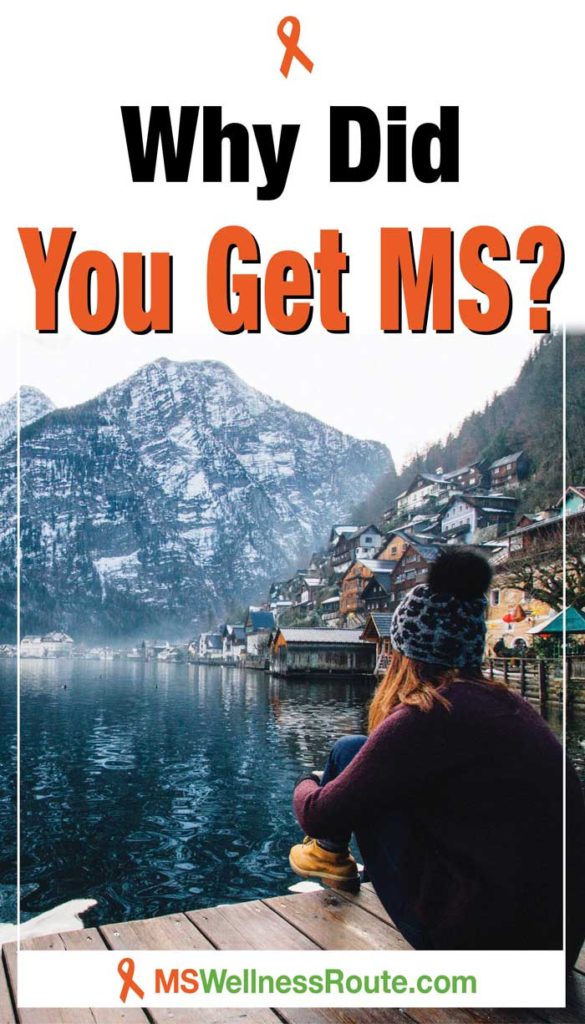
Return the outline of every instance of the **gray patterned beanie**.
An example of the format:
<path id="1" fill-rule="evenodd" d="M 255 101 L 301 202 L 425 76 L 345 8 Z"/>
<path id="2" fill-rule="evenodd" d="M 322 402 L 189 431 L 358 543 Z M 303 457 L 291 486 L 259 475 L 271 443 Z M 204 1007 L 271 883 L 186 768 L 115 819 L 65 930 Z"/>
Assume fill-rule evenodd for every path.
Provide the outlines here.
<path id="1" fill-rule="evenodd" d="M 484 656 L 486 625 L 485 615 L 487 604 L 485 594 L 490 584 L 492 573 L 488 562 L 481 556 L 463 547 L 451 548 L 440 553 L 429 570 L 427 583 L 415 586 L 398 605 L 393 615 L 390 632 L 391 643 L 394 648 L 411 659 L 452 667 L 480 666 Z"/>

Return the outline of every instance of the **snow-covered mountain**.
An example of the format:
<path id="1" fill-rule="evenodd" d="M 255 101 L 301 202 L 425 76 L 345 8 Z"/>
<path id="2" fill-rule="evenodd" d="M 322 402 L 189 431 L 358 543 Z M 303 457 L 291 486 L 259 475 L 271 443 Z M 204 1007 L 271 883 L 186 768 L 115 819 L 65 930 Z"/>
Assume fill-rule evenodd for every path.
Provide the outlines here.
<path id="1" fill-rule="evenodd" d="M 54 404 L 43 392 L 36 388 L 24 385 L 20 389 L 20 410 L 21 428 L 47 414 L 55 408 Z M 15 394 L 11 399 L 0 405 L 0 445 L 16 434 L 17 424 L 17 399 Z"/>
<path id="2" fill-rule="evenodd" d="M 267 581 L 296 567 L 325 537 L 332 522 L 341 520 L 393 463 L 388 449 L 380 443 L 356 440 L 251 388 L 219 362 L 178 363 L 161 358 L 90 402 L 68 410 L 56 410 L 21 433 L 22 598 L 23 628 L 27 631 L 63 628 L 77 637 L 113 633 L 127 635 L 162 628 L 189 633 L 209 615 L 220 616 L 241 602 L 262 596 Z M 7 523 L 14 501 L 14 444 L 9 442 L 0 451 L 0 519 Z M 14 532 L 6 528 L 0 531 L 0 585 L 8 580 L 14 561 Z"/>

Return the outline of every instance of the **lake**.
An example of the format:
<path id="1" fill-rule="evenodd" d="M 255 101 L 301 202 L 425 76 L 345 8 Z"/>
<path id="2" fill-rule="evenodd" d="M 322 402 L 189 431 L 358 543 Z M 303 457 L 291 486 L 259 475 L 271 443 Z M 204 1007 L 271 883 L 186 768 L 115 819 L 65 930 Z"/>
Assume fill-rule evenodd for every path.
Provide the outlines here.
<path id="1" fill-rule="evenodd" d="M 33 661 L 22 661 L 21 702 L 21 770 L 22 918 L 28 918 L 72 898 L 93 897 L 99 904 L 83 918 L 90 925 L 281 894 L 297 880 L 288 866 L 288 848 L 302 836 L 292 814 L 291 795 L 296 778 L 305 769 L 321 766 L 332 742 L 341 734 L 364 730 L 367 703 L 374 689 L 369 683 L 288 681 L 233 668 L 131 662 Z M 0 921 L 14 920 L 15 805 L 14 800 L 16 664 L 0 660 L 0 738 L 3 759 L 0 777 Z M 585 779 L 585 719 L 572 721 L 569 732 L 569 749 Z M 560 729 L 559 713 L 552 715 L 552 728 Z"/>

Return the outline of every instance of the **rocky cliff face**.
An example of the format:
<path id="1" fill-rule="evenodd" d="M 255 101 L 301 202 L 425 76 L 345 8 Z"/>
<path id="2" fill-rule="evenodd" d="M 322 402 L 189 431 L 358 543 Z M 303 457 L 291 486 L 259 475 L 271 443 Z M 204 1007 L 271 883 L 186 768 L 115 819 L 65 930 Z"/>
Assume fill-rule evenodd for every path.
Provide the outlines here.
<path id="1" fill-rule="evenodd" d="M 43 392 L 36 388 L 24 385 L 20 390 L 20 412 L 21 428 L 47 414 L 55 408 L 54 404 Z M 16 434 L 17 424 L 17 400 L 15 395 L 8 401 L 0 405 L 0 446 Z"/>
<path id="2" fill-rule="evenodd" d="M 15 442 L 17 430 L 17 398 L 15 394 L 11 399 L 0 405 L 0 640 L 14 641 L 16 629 L 16 588 L 15 569 L 16 547 L 16 453 Z M 41 418 L 55 408 L 53 402 L 39 389 L 23 385 L 20 390 L 20 419 L 21 429 Z"/>
<path id="3" fill-rule="evenodd" d="M 22 624 L 24 632 L 63 628 L 78 638 L 112 634 L 129 636 L 160 629 L 188 636 L 211 615 L 221 617 L 238 603 L 260 596 L 267 581 L 296 567 L 325 536 L 332 521 L 341 520 L 393 462 L 382 444 L 356 440 L 251 388 L 224 365 L 216 362 L 177 363 L 161 358 L 83 406 L 56 411 L 21 431 L 22 593 Z M 0 514 L 6 523 L 14 508 L 14 443 L 8 441 L 0 451 Z M 14 573 L 14 532 L 7 528 L 0 538 L 0 584 Z"/>

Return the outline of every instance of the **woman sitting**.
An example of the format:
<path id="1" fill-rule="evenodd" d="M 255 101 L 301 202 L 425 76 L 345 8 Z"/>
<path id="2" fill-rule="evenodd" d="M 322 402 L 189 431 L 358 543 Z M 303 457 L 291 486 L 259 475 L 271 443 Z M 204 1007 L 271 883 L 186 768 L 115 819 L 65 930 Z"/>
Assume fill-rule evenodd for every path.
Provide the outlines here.
<path id="1" fill-rule="evenodd" d="M 391 622 L 392 660 L 369 708 L 369 736 L 346 736 L 335 744 L 324 772 L 304 776 L 294 789 L 294 812 L 309 838 L 292 848 L 289 861 L 296 873 L 337 883 L 357 880 L 357 866 L 347 847 L 354 832 L 365 868 L 384 907 L 407 940 L 418 949 L 559 949 L 563 947 L 563 749 L 542 717 L 525 700 L 480 674 L 485 644 L 485 595 L 492 576 L 488 563 L 474 552 L 459 548 L 440 554 L 430 570 L 427 583 L 415 587 L 397 607 Z M 567 831 L 567 962 L 573 964 L 585 936 L 585 807 L 574 768 L 567 762 L 566 787 Z"/>

